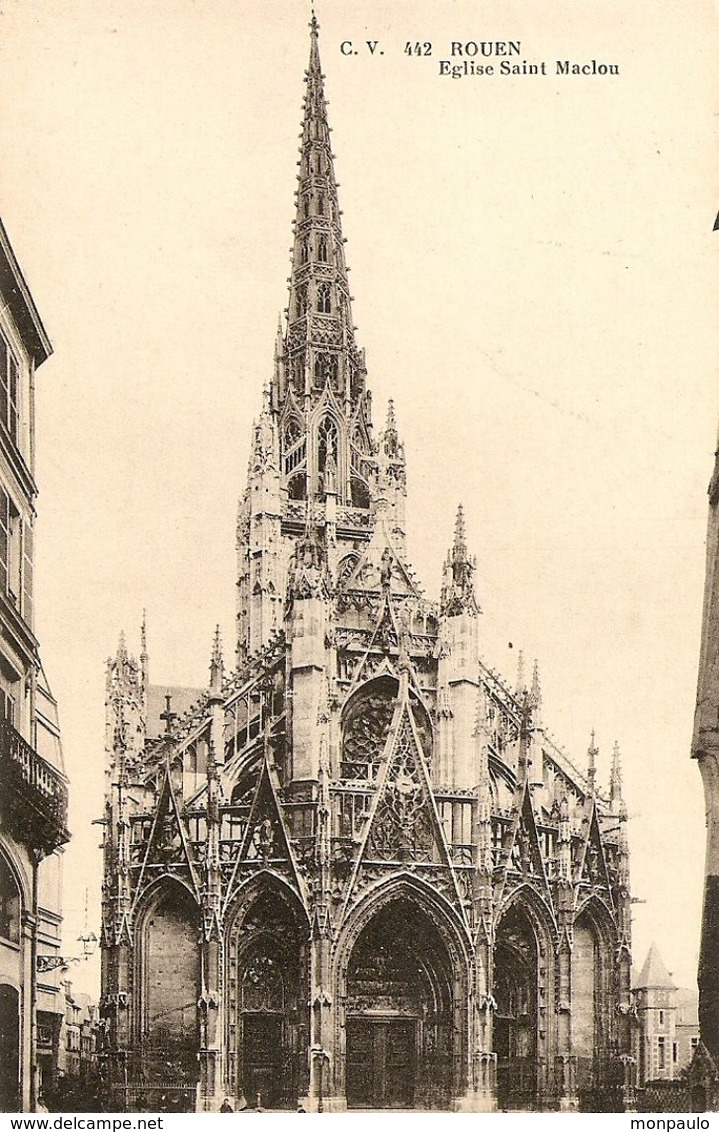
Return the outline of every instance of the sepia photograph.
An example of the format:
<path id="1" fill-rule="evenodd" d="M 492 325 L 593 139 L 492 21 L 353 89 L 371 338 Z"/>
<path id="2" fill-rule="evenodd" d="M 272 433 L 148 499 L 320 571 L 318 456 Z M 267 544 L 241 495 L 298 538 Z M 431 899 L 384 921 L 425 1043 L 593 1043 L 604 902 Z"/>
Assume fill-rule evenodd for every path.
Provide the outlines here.
<path id="1" fill-rule="evenodd" d="M 0 518 L 0 1113 L 678 1113 L 719 1112 L 719 502 L 717 16 L 714 4 L 555 0 L 269 0 L 261 6 L 228 0 L 1 0 L 0 14 Z"/>

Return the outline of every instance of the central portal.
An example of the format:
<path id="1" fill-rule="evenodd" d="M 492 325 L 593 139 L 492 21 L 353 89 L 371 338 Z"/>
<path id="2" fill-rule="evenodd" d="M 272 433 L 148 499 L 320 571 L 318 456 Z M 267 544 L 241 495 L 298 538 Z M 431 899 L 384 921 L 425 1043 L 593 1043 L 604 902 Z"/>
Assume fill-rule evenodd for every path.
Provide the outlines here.
<path id="1" fill-rule="evenodd" d="M 347 974 L 346 1070 L 346 1091 L 348 1108 L 440 1108 L 448 1106 L 452 1085 L 452 974 L 450 958 L 437 929 L 423 912 L 408 899 L 399 899 L 378 912 L 361 933 L 352 952 Z"/>
<path id="2" fill-rule="evenodd" d="M 347 1021 L 347 1099 L 349 1108 L 410 1108 L 414 1106 L 417 1041 L 417 1025 L 416 1021 L 393 1018 L 370 1020 L 353 1018 Z"/>

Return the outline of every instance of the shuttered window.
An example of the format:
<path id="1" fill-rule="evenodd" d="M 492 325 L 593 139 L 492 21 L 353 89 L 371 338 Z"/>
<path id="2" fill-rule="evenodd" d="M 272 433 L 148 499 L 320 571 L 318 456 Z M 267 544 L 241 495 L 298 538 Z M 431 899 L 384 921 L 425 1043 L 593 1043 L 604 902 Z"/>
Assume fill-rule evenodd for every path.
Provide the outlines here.
<path id="1" fill-rule="evenodd" d="M 9 577 L 10 535 L 10 500 L 6 492 L 0 487 L 0 592 L 7 593 Z"/>
<path id="2" fill-rule="evenodd" d="M 22 592 L 22 613 L 27 624 L 32 627 L 33 619 L 33 566 L 34 544 L 34 533 L 31 524 L 26 521 L 23 528 Z"/>
<path id="3" fill-rule="evenodd" d="M 0 419 L 16 442 L 18 437 L 19 365 L 4 337 L 0 333 Z"/>

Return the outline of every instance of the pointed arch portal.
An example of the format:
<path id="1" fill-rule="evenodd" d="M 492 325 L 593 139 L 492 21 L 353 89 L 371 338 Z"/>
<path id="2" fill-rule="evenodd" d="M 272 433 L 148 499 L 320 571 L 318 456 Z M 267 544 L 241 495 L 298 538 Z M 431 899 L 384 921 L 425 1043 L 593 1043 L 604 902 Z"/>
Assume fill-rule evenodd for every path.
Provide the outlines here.
<path id="1" fill-rule="evenodd" d="M 504 914 L 498 926 L 494 956 L 494 995 L 496 1002 L 494 1021 L 494 1042 L 497 1055 L 497 1102 L 500 1110 L 536 1108 L 537 1086 L 538 967 L 539 963 L 539 948 L 532 921 L 522 906 L 516 903 Z"/>
<path id="2" fill-rule="evenodd" d="M 348 1108 L 442 1108 L 449 1102 L 452 1078 L 454 1030 L 453 1022 L 454 988 L 451 960 L 441 936 L 431 920 L 411 901 L 402 897 L 383 907 L 362 930 L 351 952 L 347 972 L 346 1041 L 346 1091 Z"/>
<path id="3" fill-rule="evenodd" d="M 151 1075 L 153 1067 L 168 1080 L 190 1080 L 197 1077 L 199 970 L 199 915 L 196 902 L 184 885 L 169 879 L 160 884 L 141 917 L 142 961 L 141 993 L 142 997 L 142 1029 L 141 1042 L 145 1072 Z"/>
<path id="4" fill-rule="evenodd" d="M 277 886 L 268 884 L 235 916 L 228 941 L 227 1013 L 228 1037 L 228 1086 L 235 1096 L 244 1096 L 250 1108 L 294 1108 L 301 1093 L 306 1090 L 307 990 L 307 923 L 302 914 Z"/>

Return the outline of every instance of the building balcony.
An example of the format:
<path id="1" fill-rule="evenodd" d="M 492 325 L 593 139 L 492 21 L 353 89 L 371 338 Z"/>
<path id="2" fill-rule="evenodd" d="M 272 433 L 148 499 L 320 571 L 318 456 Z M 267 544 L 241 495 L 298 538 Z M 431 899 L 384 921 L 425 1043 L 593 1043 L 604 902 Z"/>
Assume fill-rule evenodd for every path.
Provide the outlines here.
<path id="1" fill-rule="evenodd" d="M 0 724 L 0 808 L 3 825 L 19 840 L 33 850 L 42 858 L 69 840 L 70 835 L 67 828 L 68 791 L 65 777 L 37 753 L 9 722 L 2 720 Z"/>

